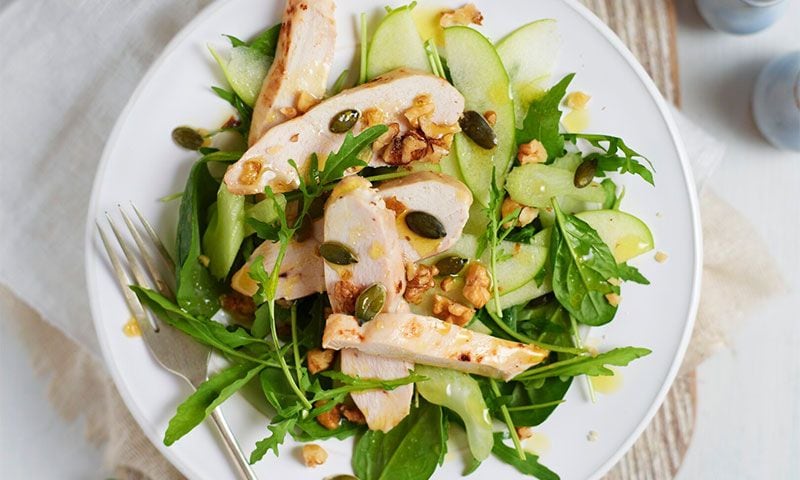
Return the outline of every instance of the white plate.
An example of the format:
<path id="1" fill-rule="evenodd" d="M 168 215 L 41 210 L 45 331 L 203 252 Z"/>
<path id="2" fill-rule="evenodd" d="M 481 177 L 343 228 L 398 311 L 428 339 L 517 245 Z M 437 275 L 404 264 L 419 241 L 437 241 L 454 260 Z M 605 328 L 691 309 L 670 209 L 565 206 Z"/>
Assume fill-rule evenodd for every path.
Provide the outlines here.
<path id="1" fill-rule="evenodd" d="M 568 72 L 578 73 L 572 87 L 592 94 L 590 130 L 618 135 L 651 159 L 656 167 L 656 189 L 635 177 L 625 176 L 625 209 L 643 218 L 654 232 L 657 248 L 670 254 L 668 262 L 657 265 L 650 254 L 635 262 L 652 282 L 648 287 L 625 284 L 619 316 L 610 326 L 594 331 L 603 348 L 628 345 L 650 347 L 654 353 L 623 370 L 623 384 L 616 393 L 601 396 L 595 405 L 586 400 L 581 381 L 575 382 L 564 403 L 538 431 L 541 461 L 567 479 L 597 478 L 607 471 L 632 444 L 660 405 L 672 381 L 689 338 L 698 299 L 700 268 L 700 230 L 692 178 L 675 128 L 662 98 L 635 59 L 607 27 L 576 2 L 509 0 L 502 2 L 476 1 L 486 18 L 483 31 L 496 40 L 531 19 L 556 18 L 564 41 L 555 79 Z M 204 424 L 168 449 L 160 442 L 166 426 L 178 403 L 190 393 L 182 381 L 158 367 L 139 339 L 126 338 L 121 329 L 129 316 L 96 235 L 94 220 L 118 203 L 133 200 L 156 225 L 169 244 L 173 243 L 178 203 L 161 204 L 155 199 L 181 190 L 195 155 L 174 145 L 169 134 L 175 126 L 186 124 L 205 128 L 221 124 L 232 111 L 208 89 L 212 85 L 226 85 L 205 46 L 210 42 L 223 43 L 222 32 L 246 38 L 279 21 L 284 0 L 234 0 L 217 2 L 202 12 L 173 40 L 142 81 L 123 112 L 106 147 L 95 182 L 86 235 L 86 269 L 95 326 L 110 371 L 127 406 L 148 437 L 178 469 L 190 478 L 220 480 L 235 477 L 212 430 Z M 279 461 L 270 454 L 254 468 L 262 478 L 320 478 L 333 474 L 350 472 L 351 441 L 331 441 L 324 444 L 331 456 L 325 465 L 311 471 L 298 462 L 298 448 L 291 442 L 283 446 Z M 357 32 L 357 12 L 378 12 L 384 1 L 340 1 L 337 12 L 338 31 L 336 63 L 330 81 L 352 61 Z M 225 413 L 244 448 L 249 451 L 257 440 L 265 436 L 267 420 L 237 395 L 224 405 Z M 515 469 L 490 459 L 470 479 L 515 478 Z M 436 478 L 457 478 L 463 465 L 456 445 L 446 463 L 437 471 Z M 588 431 L 598 432 L 596 441 L 587 441 Z"/>

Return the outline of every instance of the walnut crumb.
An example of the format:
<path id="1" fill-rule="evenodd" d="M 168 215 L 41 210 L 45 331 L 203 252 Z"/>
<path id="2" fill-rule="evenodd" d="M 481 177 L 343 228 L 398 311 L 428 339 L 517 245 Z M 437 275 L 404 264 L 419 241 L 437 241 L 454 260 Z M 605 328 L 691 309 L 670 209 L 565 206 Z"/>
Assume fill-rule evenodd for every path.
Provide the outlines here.
<path id="1" fill-rule="evenodd" d="M 362 425 L 366 424 L 366 419 L 364 415 L 361 411 L 357 406 L 353 405 L 342 404 L 340 406 L 340 410 L 343 416 L 350 422 L 354 424 Z"/>
<path id="2" fill-rule="evenodd" d="M 262 162 L 255 160 L 248 160 L 243 163 L 239 177 L 239 182 L 245 185 L 251 185 L 255 183 L 258 179 L 262 168 Z"/>
<path id="3" fill-rule="evenodd" d="M 478 262 L 472 262 L 468 267 L 465 276 L 465 284 L 463 288 L 462 293 L 466 299 L 470 302 L 477 308 L 483 308 L 491 297 L 490 289 L 491 285 L 491 278 L 486 268 Z"/>
<path id="4" fill-rule="evenodd" d="M 522 427 L 516 427 L 516 432 L 520 440 L 525 440 L 532 437 L 534 432 L 532 428 L 528 426 L 524 426 Z"/>
<path id="5" fill-rule="evenodd" d="M 408 108 L 404 113 L 405 118 L 407 119 L 412 128 L 419 128 L 420 124 L 419 123 L 420 118 L 431 115 L 435 111 L 435 106 L 430 95 L 426 94 L 421 94 L 414 98 L 412 107 Z"/>
<path id="6" fill-rule="evenodd" d="M 609 304 L 614 307 L 618 306 L 621 300 L 621 296 L 615 293 L 609 293 L 605 295 L 605 297 Z"/>
<path id="7" fill-rule="evenodd" d="M 373 142 L 372 147 L 372 151 L 375 153 L 381 153 L 395 138 L 399 133 L 400 129 L 398 123 L 392 123 L 387 126 L 387 131 L 380 136 Z"/>
<path id="8" fill-rule="evenodd" d="M 307 356 L 307 366 L 310 373 L 314 374 L 329 369 L 333 363 L 335 356 L 335 351 L 330 349 L 322 349 L 316 348 L 308 351 Z"/>
<path id="9" fill-rule="evenodd" d="M 446 297 L 436 294 L 434 298 L 432 310 L 434 316 L 449 323 L 452 323 L 458 326 L 464 326 L 471 320 L 475 313 L 474 309 L 456 302 Z"/>
<path id="10" fill-rule="evenodd" d="M 338 305 L 340 312 L 351 314 L 355 311 L 355 303 L 356 299 L 361 292 L 361 288 L 360 288 L 348 280 L 340 280 L 334 284 L 333 291 L 330 295 L 331 301 Z"/>
<path id="11" fill-rule="evenodd" d="M 440 25 L 443 27 L 448 27 L 458 25 L 467 25 L 471 24 L 482 25 L 483 16 L 474 4 L 470 3 L 457 9 L 449 11 L 443 13 L 440 19 Z"/>
<path id="12" fill-rule="evenodd" d="M 483 115 L 486 120 L 491 126 L 495 126 L 496 124 L 497 116 L 496 112 L 489 110 L 491 111 L 485 111 Z"/>
<path id="13" fill-rule="evenodd" d="M 659 251 L 655 254 L 654 258 L 656 262 L 660 263 L 664 263 L 666 262 L 668 258 L 668 254 L 665 253 L 665 252 Z"/>
<path id="14" fill-rule="evenodd" d="M 438 269 L 434 266 L 429 266 L 422 264 L 417 264 L 409 262 L 406 266 L 406 273 L 407 283 L 404 295 L 405 300 L 413 304 L 420 304 L 425 293 L 436 285 L 434 278 L 438 273 Z"/>
<path id="15" fill-rule="evenodd" d="M 523 165 L 531 163 L 544 163 L 548 157 L 548 153 L 546 149 L 539 140 L 533 140 L 530 142 L 521 144 L 518 149 L 517 160 Z"/>
<path id="16" fill-rule="evenodd" d="M 587 437 L 587 441 L 592 442 L 594 442 L 598 440 L 599 436 L 598 432 L 594 431 L 595 430 L 590 430 L 587 434 L 586 439 Z"/>
<path id="17" fill-rule="evenodd" d="M 252 297 L 244 295 L 238 292 L 224 293 L 220 298 L 220 302 L 221 306 L 224 310 L 232 313 L 240 317 L 249 318 L 253 317 L 256 307 Z"/>
<path id="18" fill-rule="evenodd" d="M 295 143 L 299 140 L 299 135 L 297 132 L 290 137 L 290 142 Z"/>
<path id="19" fill-rule="evenodd" d="M 320 99 L 312 95 L 308 91 L 302 90 L 297 94 L 296 108 L 299 113 L 304 113 L 306 112 L 320 102 Z"/>
<path id="20" fill-rule="evenodd" d="M 208 267 L 210 263 L 210 258 L 207 256 L 202 254 L 198 256 L 198 260 L 202 266 L 207 268 Z"/>
<path id="21" fill-rule="evenodd" d="M 392 196 L 385 200 L 386 209 L 387 208 L 395 212 L 396 215 L 400 215 L 407 210 L 406 206 L 394 196 Z"/>
<path id="22" fill-rule="evenodd" d="M 450 291 L 454 288 L 455 284 L 455 280 L 452 276 L 448 276 L 444 278 L 443 278 L 440 284 L 441 289 L 446 292 Z"/>
<path id="23" fill-rule="evenodd" d="M 302 446 L 302 456 L 306 466 L 312 468 L 324 464 L 328 457 L 328 453 L 324 449 L 324 448 L 316 444 L 307 444 Z"/>
<path id="24" fill-rule="evenodd" d="M 523 227 L 531 223 L 538 215 L 539 211 L 537 208 L 525 206 L 513 200 L 509 197 L 506 197 L 503 202 L 501 208 L 501 214 L 504 218 L 519 209 L 520 211 L 519 215 L 515 223 L 512 226 L 511 222 L 507 222 L 502 226 L 505 228 L 510 228 L 513 226 Z"/>
<path id="25" fill-rule="evenodd" d="M 574 109 L 584 109 L 588 103 L 591 98 L 592 97 L 584 92 L 579 91 L 575 91 L 568 94 L 565 101 L 565 105 L 569 108 Z"/>
<path id="26" fill-rule="evenodd" d="M 279 112 L 283 115 L 288 119 L 290 119 L 295 118 L 298 114 L 298 112 L 296 108 L 292 107 L 283 107 L 279 109 Z"/>
<path id="27" fill-rule="evenodd" d="M 324 427 L 329 430 L 334 430 L 338 428 L 341 420 L 341 415 L 339 409 L 336 407 L 332 408 L 332 409 L 318 415 L 316 417 L 317 422 Z M 324 400 L 320 400 L 322 401 L 315 402 L 314 407 L 321 407 L 328 402 Z"/>

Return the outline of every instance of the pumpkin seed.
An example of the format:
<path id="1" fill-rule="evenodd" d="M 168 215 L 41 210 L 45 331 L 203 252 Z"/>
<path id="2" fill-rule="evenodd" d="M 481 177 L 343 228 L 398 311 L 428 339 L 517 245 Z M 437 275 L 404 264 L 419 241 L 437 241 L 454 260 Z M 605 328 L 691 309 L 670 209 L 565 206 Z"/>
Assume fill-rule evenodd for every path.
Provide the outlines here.
<path id="1" fill-rule="evenodd" d="M 380 283 L 376 283 L 367 288 L 357 297 L 355 305 L 355 314 L 357 318 L 363 322 L 369 321 L 382 311 L 386 301 L 387 291 L 385 287 Z"/>
<path id="2" fill-rule="evenodd" d="M 419 211 L 411 211 L 405 217 L 405 222 L 409 229 L 416 234 L 422 237 L 432 239 L 440 239 L 446 236 L 447 232 L 443 224 L 434 216 L 425 212 Z"/>
<path id="3" fill-rule="evenodd" d="M 189 150 L 197 150 L 203 146 L 204 140 L 203 136 L 196 130 L 187 126 L 179 126 L 174 129 L 171 134 L 173 141 L 178 145 Z"/>
<path id="4" fill-rule="evenodd" d="M 319 251 L 322 257 L 329 262 L 336 265 L 349 265 L 358 262 L 357 256 L 346 246 L 339 243 L 331 242 L 325 242 L 320 245 Z"/>
<path id="5" fill-rule="evenodd" d="M 440 275 L 451 276 L 455 276 L 460 273 L 468 262 L 468 259 L 453 255 L 445 257 L 437 261 L 435 265 Z"/>
<path id="6" fill-rule="evenodd" d="M 586 159 L 577 168 L 575 172 L 573 182 L 575 187 L 579 188 L 583 188 L 587 186 L 591 183 L 595 176 L 597 168 L 597 163 L 596 159 Z"/>
<path id="7" fill-rule="evenodd" d="M 331 120 L 329 126 L 330 131 L 334 133 L 344 133 L 350 130 L 356 123 L 360 117 L 360 112 L 354 109 L 347 109 L 336 114 Z"/>
<path id="8" fill-rule="evenodd" d="M 493 129 L 484 116 L 477 112 L 469 110 L 464 112 L 463 116 L 459 120 L 459 124 L 464 134 L 470 138 L 480 147 L 486 149 L 493 149 L 497 144 L 497 137 Z"/>

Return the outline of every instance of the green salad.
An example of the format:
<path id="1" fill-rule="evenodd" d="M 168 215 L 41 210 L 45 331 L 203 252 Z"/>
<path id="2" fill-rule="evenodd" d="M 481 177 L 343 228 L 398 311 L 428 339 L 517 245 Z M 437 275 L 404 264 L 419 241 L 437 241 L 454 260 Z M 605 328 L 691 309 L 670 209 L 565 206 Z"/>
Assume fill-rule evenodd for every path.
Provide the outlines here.
<path id="1" fill-rule="evenodd" d="M 559 44 L 556 21 L 543 19 L 523 26 L 494 43 L 472 26 L 485 20 L 473 4 L 438 13 L 432 38 L 423 39 L 412 14 L 416 4 L 388 9 L 371 33 L 362 14 L 357 71 L 331 72 L 336 35 L 333 0 L 288 0 L 282 22 L 247 42 L 227 34 L 231 47 L 210 49 L 228 85 L 211 88 L 236 111 L 224 125 L 211 131 L 182 126 L 171 132 L 176 144 L 200 153 L 178 198 L 176 300 L 133 286 L 139 298 L 156 316 L 221 354 L 228 363 L 178 406 L 163 439 L 169 446 L 199 425 L 212 410 L 249 383 L 259 394 L 247 398 L 271 414 L 264 419 L 264 438 L 251 448 L 250 462 L 274 461 L 287 438 L 309 443 L 302 453 L 308 467 L 324 463 L 328 453 L 316 441 L 356 437 L 351 466 L 357 479 L 428 479 L 444 461 L 450 432 L 463 428 L 469 447 L 466 476 L 492 456 L 537 479 L 559 478 L 523 446 L 523 440 L 561 404 L 575 377 L 608 376 L 651 351 L 632 346 L 600 352 L 582 345 L 588 328 L 608 324 L 617 315 L 623 282 L 649 283 L 628 261 L 654 248 L 652 234 L 643 221 L 621 210 L 625 190 L 615 182 L 624 176 L 654 185 L 652 164 L 617 136 L 562 131 L 563 111 L 584 109 L 589 95 L 569 89 L 574 74 L 551 80 Z"/>

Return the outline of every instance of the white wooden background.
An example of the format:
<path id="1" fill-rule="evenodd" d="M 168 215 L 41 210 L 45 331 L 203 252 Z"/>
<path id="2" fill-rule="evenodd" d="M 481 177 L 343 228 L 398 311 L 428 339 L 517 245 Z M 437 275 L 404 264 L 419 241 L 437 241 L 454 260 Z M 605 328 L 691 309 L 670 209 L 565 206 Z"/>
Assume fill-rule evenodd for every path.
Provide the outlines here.
<path id="1" fill-rule="evenodd" d="M 771 29 L 753 36 L 735 37 L 710 31 L 695 10 L 693 0 L 676 0 L 679 14 L 678 36 L 683 108 L 689 117 L 728 145 L 728 157 L 710 181 L 710 186 L 749 217 L 779 263 L 789 292 L 757 308 L 739 331 L 733 333 L 730 348 L 709 359 L 698 371 L 698 418 L 695 436 L 678 479 L 684 480 L 705 479 L 800 479 L 800 198 L 800 154 L 780 152 L 767 144 L 759 134 L 750 117 L 749 97 L 757 71 L 770 59 L 787 51 L 800 49 L 800 0 L 790 0 L 789 14 Z M 68 425 L 58 419 L 45 401 L 45 384 L 35 379 L 23 349 L 4 322 L 0 322 L 0 412 L 3 433 L 0 437 L 0 468 L 3 478 L 64 479 L 104 478 L 101 453 L 82 441 L 82 422 Z"/>

